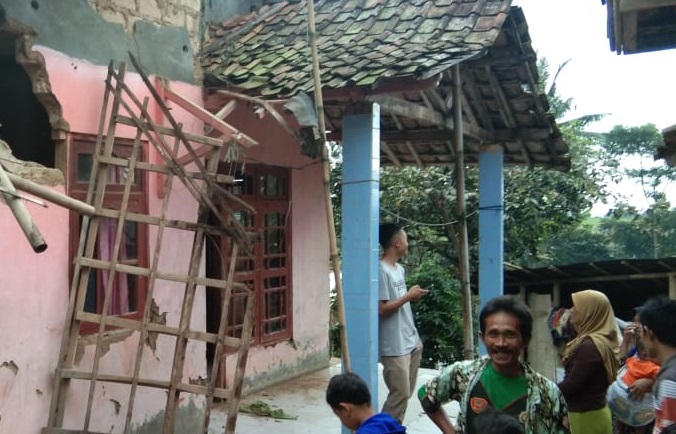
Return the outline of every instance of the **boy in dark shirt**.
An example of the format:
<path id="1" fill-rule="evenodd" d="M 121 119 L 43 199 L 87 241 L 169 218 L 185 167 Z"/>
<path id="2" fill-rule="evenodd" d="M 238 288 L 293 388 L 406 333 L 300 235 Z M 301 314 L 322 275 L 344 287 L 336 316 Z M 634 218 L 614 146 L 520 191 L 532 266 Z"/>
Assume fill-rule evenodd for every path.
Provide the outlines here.
<path id="1" fill-rule="evenodd" d="M 357 434 L 406 434 L 406 428 L 402 426 L 389 414 L 376 412 L 371 405 L 371 395 L 366 384 L 357 374 L 351 373 L 337 374 L 331 378 L 326 393 L 326 400 L 340 420 L 342 424 Z"/>

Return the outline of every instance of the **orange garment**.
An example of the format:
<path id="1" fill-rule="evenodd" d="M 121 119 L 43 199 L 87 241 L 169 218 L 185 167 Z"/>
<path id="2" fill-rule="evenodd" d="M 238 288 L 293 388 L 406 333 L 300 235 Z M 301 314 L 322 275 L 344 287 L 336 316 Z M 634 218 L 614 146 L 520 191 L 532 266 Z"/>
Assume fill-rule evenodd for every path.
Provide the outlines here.
<path id="1" fill-rule="evenodd" d="M 627 386 L 631 386 L 638 378 L 651 378 L 654 382 L 660 369 L 659 365 L 651 361 L 643 359 L 640 359 L 636 356 L 632 356 L 627 359 L 625 363 L 626 369 L 625 373 L 622 378 L 622 380 Z"/>

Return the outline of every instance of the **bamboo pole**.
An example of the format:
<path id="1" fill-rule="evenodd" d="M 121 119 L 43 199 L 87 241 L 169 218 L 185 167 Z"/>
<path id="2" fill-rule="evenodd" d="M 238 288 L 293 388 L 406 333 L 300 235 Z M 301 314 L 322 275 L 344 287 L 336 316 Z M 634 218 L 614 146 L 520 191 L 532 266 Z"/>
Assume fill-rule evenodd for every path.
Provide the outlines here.
<path id="1" fill-rule="evenodd" d="M 324 172 L 325 199 L 327 222 L 329 233 L 330 258 L 335 277 L 336 299 L 340 332 L 341 350 L 342 361 L 345 372 L 351 371 L 346 325 L 346 321 L 342 283 L 340 258 L 338 252 L 332 204 L 330 190 L 330 169 L 328 147 L 326 143 L 326 130 L 323 107 L 322 90 L 315 24 L 314 5 L 313 0 L 307 0 L 309 40 L 311 52 L 315 94 L 315 101 L 319 132 L 323 141 L 322 155 Z"/>
<path id="2" fill-rule="evenodd" d="M 87 203 L 74 199 L 66 195 L 57 192 L 46 187 L 8 172 L 7 175 L 16 189 L 21 190 L 34 195 L 55 204 L 77 212 L 84 215 L 93 216 L 95 213 L 95 208 Z"/>
<path id="3" fill-rule="evenodd" d="M 465 197 L 464 144 L 461 101 L 462 95 L 461 90 L 460 69 L 458 63 L 452 68 L 453 116 L 455 153 L 456 203 L 459 226 L 459 265 L 463 310 L 463 326 L 464 358 L 468 360 L 474 358 L 474 337 L 472 317 L 472 308 L 469 269 L 469 258 L 466 205 Z"/>
<path id="4" fill-rule="evenodd" d="M 33 221 L 30 214 L 22 201 L 16 197 L 16 190 L 4 168 L 0 164 L 0 185 L 1 193 L 4 198 L 6 203 L 12 212 L 32 247 L 36 253 L 44 252 L 48 247 L 39 230 Z"/>

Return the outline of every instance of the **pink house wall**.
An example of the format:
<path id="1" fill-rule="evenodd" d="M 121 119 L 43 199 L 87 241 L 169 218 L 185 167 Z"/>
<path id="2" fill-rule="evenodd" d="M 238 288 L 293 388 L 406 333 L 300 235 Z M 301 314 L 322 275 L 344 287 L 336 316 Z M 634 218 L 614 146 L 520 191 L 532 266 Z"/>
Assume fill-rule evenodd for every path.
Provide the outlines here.
<path id="1" fill-rule="evenodd" d="M 67 307 L 69 288 L 68 211 L 55 205 L 45 208 L 29 205 L 30 211 L 50 247 L 44 254 L 33 254 L 7 207 L 0 204 L 0 233 L 3 246 L 0 250 L 0 432 L 37 434 L 47 421 L 53 380 Z M 245 390 L 257 389 L 271 383 L 327 366 L 329 359 L 329 340 L 328 241 L 323 193 L 322 166 L 300 155 L 299 147 L 269 116 L 261 121 L 244 106 L 227 120 L 255 138 L 262 145 L 245 153 L 245 161 L 296 168 L 291 171 L 291 195 L 293 315 L 293 340 L 263 347 L 254 347 L 250 352 Z M 62 106 L 64 119 L 68 122 L 72 133 L 97 134 L 107 68 L 68 57 L 45 47 L 36 47 L 45 58 L 52 91 Z M 97 383 L 90 430 L 119 432 L 124 425 L 128 389 L 120 385 Z M 110 347 L 101 360 L 99 372 L 131 376 L 139 335 L 113 331 L 108 339 Z M 179 273 L 187 273 L 193 234 L 174 230 L 165 233 L 159 269 Z M 160 335 L 154 353 L 144 344 L 141 377 L 166 379 L 171 370 L 174 340 Z M 166 392 L 139 387 L 136 400 L 133 423 L 137 428 L 156 422 L 166 402 Z M 168 325 L 178 326 L 184 285 L 157 281 L 154 297 L 162 313 L 166 312 Z M 71 382 L 64 425 L 68 428 L 81 428 L 89 383 Z M 180 186 L 174 186 L 169 212 L 170 218 L 193 221 L 196 217 L 196 201 Z M 205 344 L 190 342 L 186 356 L 184 381 L 206 376 Z M 198 288 L 192 319 L 192 329 L 205 330 L 206 300 L 203 288 Z M 203 124 L 176 107 L 171 112 L 187 131 L 201 133 Z M 189 84 L 172 82 L 171 88 L 197 103 L 203 98 L 201 88 Z M 150 175 L 148 189 L 149 209 L 158 211 L 162 200 L 158 193 L 158 177 Z M 94 344 L 82 345 L 77 368 L 86 369 L 93 365 Z M 149 96 L 138 75 L 128 72 L 125 81 L 140 97 Z M 117 129 L 118 137 L 133 137 L 130 129 Z M 155 241 L 156 229 L 151 227 L 149 239 L 150 253 Z M 227 373 L 234 372 L 234 357 L 229 357 Z M 190 401 L 200 409 L 204 402 L 198 398 Z M 159 157 L 151 152 L 150 159 L 158 163 Z M 160 113 L 151 102 L 150 113 Z M 65 186 L 56 186 L 55 191 L 64 192 Z"/>
<path id="2" fill-rule="evenodd" d="M 273 382 L 319 369 L 329 365 L 329 258 L 328 235 L 324 199 L 323 168 L 320 160 L 313 160 L 300 154 L 300 146 L 269 114 L 260 120 L 251 108 L 240 102 L 236 111 L 231 115 L 226 120 L 254 138 L 260 145 L 245 151 L 244 160 L 251 164 L 258 164 L 291 167 L 291 226 L 292 234 L 293 336 L 291 341 L 285 341 L 273 345 L 256 347 L 251 350 L 247 369 L 246 390 L 258 389 Z M 226 372 L 230 378 L 235 369 L 235 358 L 231 356 L 227 362 Z"/>
<path id="3" fill-rule="evenodd" d="M 0 252 L 0 363 L 7 362 L 0 370 L 0 432 L 37 434 L 46 423 L 50 405 L 53 375 L 57 360 L 69 295 L 69 212 L 55 205 L 50 205 L 48 209 L 31 206 L 31 213 L 49 245 L 48 251 L 39 255 L 32 252 L 7 207 L 0 204 L 0 230 L 3 246 Z M 107 68 L 80 61 L 43 47 L 37 47 L 38 51 L 44 56 L 53 93 L 62 105 L 64 119 L 69 123 L 72 133 L 97 134 Z M 119 432 L 123 428 L 130 389 L 124 386 L 98 382 L 96 389 L 90 430 Z M 139 335 L 114 330 L 106 340 L 110 347 L 101 360 L 99 372 L 132 376 Z M 165 235 L 159 269 L 179 273 L 187 273 L 193 234 L 169 230 Z M 160 335 L 154 352 L 145 344 L 140 376 L 145 378 L 166 380 L 171 370 L 174 347 L 174 340 Z M 158 417 L 166 402 L 166 392 L 139 387 L 136 397 L 133 422 L 137 428 Z M 178 326 L 184 285 L 157 281 L 154 297 L 161 312 L 167 312 L 167 325 Z M 69 391 L 64 424 L 65 428 L 81 428 L 88 395 L 88 383 L 73 381 Z M 197 204 L 181 185 L 173 189 L 169 214 L 170 218 L 195 221 Z M 188 344 L 184 372 L 184 381 L 206 376 L 205 344 L 192 341 Z M 205 303 L 204 288 L 198 288 L 193 311 L 192 329 L 204 331 Z M 94 345 L 90 342 L 82 346 L 76 369 L 85 370 L 93 365 Z M 172 113 L 188 132 L 201 132 L 203 124 L 177 109 Z M 196 102 L 202 100 L 201 88 L 191 85 L 173 82 L 172 88 Z M 158 177 L 149 176 L 149 208 L 156 216 L 162 199 L 156 194 Z M 128 72 L 125 81 L 139 97 L 150 96 L 138 75 Z M 131 137 L 131 129 L 117 129 L 117 137 Z M 152 227 L 149 236 L 149 245 L 154 247 L 156 230 Z M 196 398 L 191 401 L 200 408 L 204 401 Z M 9 367 L 15 365 L 19 368 L 16 373 Z M 63 193 L 64 185 L 54 189 Z M 157 162 L 157 157 L 151 153 L 150 158 Z"/>

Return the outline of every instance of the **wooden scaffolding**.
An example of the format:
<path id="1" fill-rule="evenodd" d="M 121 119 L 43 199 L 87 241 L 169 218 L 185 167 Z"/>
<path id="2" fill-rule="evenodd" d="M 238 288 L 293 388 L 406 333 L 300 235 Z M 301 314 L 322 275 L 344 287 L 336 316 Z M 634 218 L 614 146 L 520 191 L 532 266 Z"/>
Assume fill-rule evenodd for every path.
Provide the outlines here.
<path id="1" fill-rule="evenodd" d="M 159 389 L 167 392 L 162 433 L 173 434 L 180 395 L 186 393 L 204 396 L 206 402 L 201 432 L 207 433 L 214 399 L 224 400 L 227 407 L 226 433 L 234 433 L 253 324 L 253 293 L 248 286 L 233 281 L 237 254 L 250 254 L 256 234 L 247 233 L 232 211 L 234 205 L 255 212 L 226 188 L 233 178 L 218 174 L 218 166 L 228 152 L 228 146 L 253 146 L 256 142 L 220 119 L 227 116 L 228 108 L 215 116 L 159 83 L 153 85 L 130 54 L 133 63 L 168 126 L 158 125 L 149 114 L 147 97 L 142 102 L 125 83 L 125 63 L 116 68 L 112 62 L 109 66 L 98 134 L 86 202 L 94 207 L 91 215 L 82 216 L 80 239 L 75 261 L 67 315 L 56 373 L 48 422 L 42 433 L 92 433 L 92 410 L 97 384 L 114 383 L 123 385 L 129 393 L 125 413 L 124 434 L 131 432 L 138 387 Z M 139 335 L 131 376 L 111 375 L 100 371 L 100 360 L 106 353 L 103 336 L 111 329 L 128 331 Z M 144 305 L 136 308 L 143 314 L 138 320 L 108 314 L 115 273 L 140 276 L 148 282 Z M 142 378 L 141 373 L 144 346 L 149 334 L 170 336 L 175 344 L 171 371 L 167 378 Z M 149 173 L 163 175 L 164 187 L 160 215 L 141 214 L 128 211 L 129 197 L 135 178 Z M 149 266 L 144 268 L 123 263 L 120 258 L 124 221 L 154 227 L 154 245 L 149 245 Z M 158 269 L 166 228 L 193 233 L 188 274 L 178 274 Z M 221 291 L 221 313 L 218 334 L 191 329 L 191 320 L 197 287 L 202 286 Z M 196 385 L 183 379 L 186 350 L 190 339 L 215 344 L 215 362 L 206 381 Z M 153 294 L 159 281 L 178 282 L 183 291 L 175 295 L 182 303 L 178 327 L 153 322 Z M 224 258 L 225 281 L 201 276 L 205 238 L 209 235 L 230 237 L 232 249 Z M 196 221 L 183 221 L 171 218 L 168 213 L 172 187 L 178 180 L 199 205 Z M 165 98 L 209 125 L 221 138 L 185 133 L 176 121 L 165 103 Z M 97 333 L 88 339 L 95 339 L 93 364 L 86 369 L 78 365 L 76 354 L 82 323 L 95 324 Z M 117 223 L 111 258 L 107 260 L 97 258 L 95 247 L 101 218 L 112 219 Z M 227 335 L 228 315 L 231 297 L 236 294 L 245 294 L 246 310 L 241 331 L 236 337 Z M 106 280 L 101 313 L 93 313 L 85 309 L 88 284 L 99 269 Z M 236 371 L 230 388 L 221 388 L 216 384 L 219 365 L 226 346 L 237 351 Z M 115 187 L 122 190 L 122 199 L 118 209 L 104 208 L 104 199 L 109 183 L 107 178 L 111 169 L 124 171 L 126 178 Z M 113 152 L 116 129 L 120 124 L 136 130 L 130 157 L 121 158 Z M 88 383 L 88 396 L 85 407 L 66 405 L 72 380 Z M 163 165 L 139 160 L 140 149 L 144 144 L 155 149 Z M 74 419 L 85 421 L 80 428 L 64 427 L 64 415 L 72 411 L 80 412 Z M 187 164 L 198 169 L 193 172 L 186 171 Z"/>

